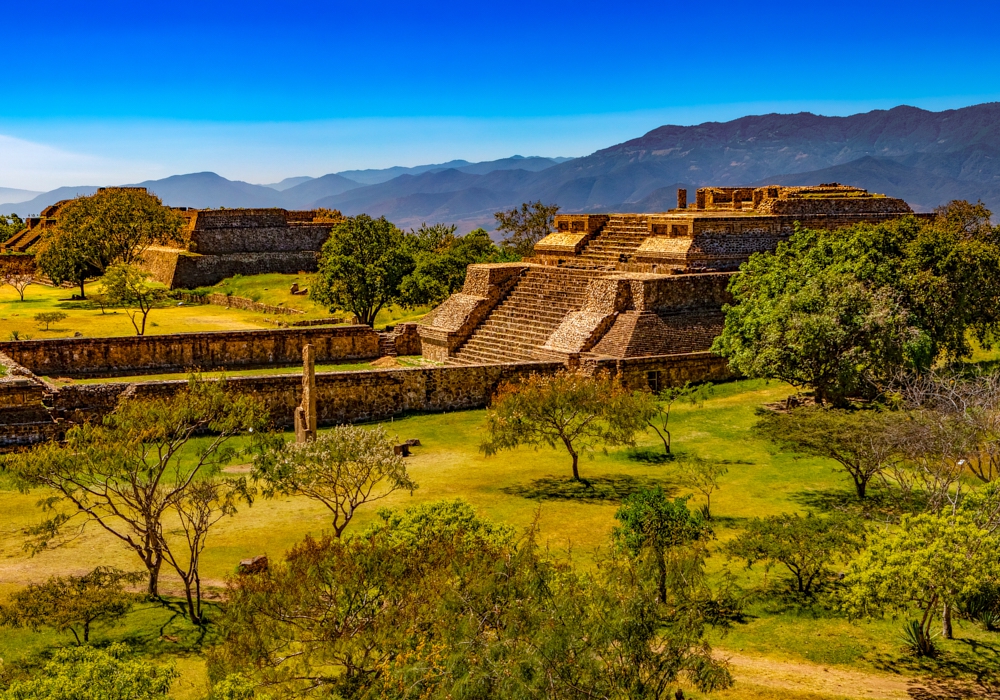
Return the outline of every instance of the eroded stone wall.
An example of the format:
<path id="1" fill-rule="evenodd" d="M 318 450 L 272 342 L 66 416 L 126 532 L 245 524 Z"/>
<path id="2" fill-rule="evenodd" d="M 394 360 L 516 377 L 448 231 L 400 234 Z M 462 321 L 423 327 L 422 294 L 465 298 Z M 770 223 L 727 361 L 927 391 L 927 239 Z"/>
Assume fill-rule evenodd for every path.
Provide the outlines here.
<path id="1" fill-rule="evenodd" d="M 317 362 L 378 358 L 378 333 L 366 326 L 356 325 L 333 328 L 294 328 L 266 330 L 197 333 L 105 338 L 75 338 L 0 342 L 0 351 L 39 375 L 76 377 L 85 376 L 101 376 L 183 371 L 195 368 L 206 370 L 296 364 L 301 361 L 302 347 L 306 344 L 315 345 Z"/>

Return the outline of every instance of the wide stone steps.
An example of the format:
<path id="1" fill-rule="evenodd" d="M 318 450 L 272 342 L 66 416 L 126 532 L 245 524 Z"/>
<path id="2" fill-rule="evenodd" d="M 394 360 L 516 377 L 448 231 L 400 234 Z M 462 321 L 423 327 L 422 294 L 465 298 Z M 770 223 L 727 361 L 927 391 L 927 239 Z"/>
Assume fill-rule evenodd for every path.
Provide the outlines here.
<path id="1" fill-rule="evenodd" d="M 11 251 L 21 253 L 27 252 L 29 248 L 39 241 L 42 235 L 43 231 L 40 226 L 33 229 L 26 229 L 13 236 L 2 244 L 3 250 L 9 252 Z"/>
<path id="2" fill-rule="evenodd" d="M 618 219 L 611 219 L 599 235 L 590 241 L 573 263 L 577 266 L 584 267 L 611 267 L 620 262 L 627 262 L 646 238 L 651 234 L 645 224 L 626 223 Z"/>
<path id="3" fill-rule="evenodd" d="M 451 364 L 476 364 L 494 362 L 530 361 L 547 354 L 541 348 L 569 312 L 580 309 L 587 299 L 587 284 L 592 275 L 589 271 L 560 268 L 530 269 L 521 279 L 503 302 L 497 306 L 450 360 Z"/>

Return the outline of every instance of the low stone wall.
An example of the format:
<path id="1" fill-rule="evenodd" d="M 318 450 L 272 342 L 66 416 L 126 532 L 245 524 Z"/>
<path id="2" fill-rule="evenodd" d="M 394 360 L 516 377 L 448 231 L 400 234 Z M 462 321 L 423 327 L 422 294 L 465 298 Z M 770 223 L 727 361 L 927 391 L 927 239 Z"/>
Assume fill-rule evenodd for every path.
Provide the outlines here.
<path id="1" fill-rule="evenodd" d="M 173 292 L 172 297 L 188 303 L 221 306 L 257 312 L 281 315 L 300 315 L 306 312 L 297 309 L 261 303 L 247 298 L 217 293 L 202 295 L 186 292 Z"/>
<path id="2" fill-rule="evenodd" d="M 682 385 L 686 382 L 726 381 L 732 379 L 736 376 L 729 367 L 726 359 L 708 352 L 695 352 L 682 354 L 620 359 L 602 359 L 591 364 L 594 369 L 611 371 L 619 376 L 624 384 L 633 388 L 652 388 L 651 383 L 655 380 L 659 388 Z"/>
<path id="3" fill-rule="evenodd" d="M 157 335 L 139 337 L 77 338 L 0 342 L 0 351 L 38 375 L 80 377 L 184 371 L 195 368 L 203 370 L 240 368 L 300 363 L 303 345 L 311 344 L 316 348 L 316 362 L 375 358 L 379 356 L 379 336 L 372 328 L 361 325 L 338 327 L 306 328 Z"/>

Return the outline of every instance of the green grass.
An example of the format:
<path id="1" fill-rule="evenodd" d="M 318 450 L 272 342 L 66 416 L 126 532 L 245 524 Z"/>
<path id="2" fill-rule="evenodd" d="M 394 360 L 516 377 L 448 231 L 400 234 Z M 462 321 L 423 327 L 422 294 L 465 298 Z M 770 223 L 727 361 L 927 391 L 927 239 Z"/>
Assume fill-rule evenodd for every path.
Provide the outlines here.
<path id="1" fill-rule="evenodd" d="M 78 332 L 87 337 L 135 336 L 135 331 L 126 313 L 122 310 L 108 309 L 105 313 L 92 301 L 78 301 L 70 299 L 79 289 L 57 288 L 39 285 L 27 286 L 23 302 L 12 287 L 4 285 L 0 287 L 0 341 L 10 340 L 15 332 L 22 339 L 38 339 L 71 337 Z M 188 332 L 272 329 L 277 327 L 265 319 L 274 319 L 273 314 L 241 310 L 222 306 L 170 302 L 166 307 L 152 310 L 148 318 L 146 334 L 151 335 Z M 232 293 L 275 305 L 285 301 L 285 306 L 307 310 L 307 314 L 281 317 L 285 322 L 331 316 L 330 312 L 303 296 L 293 296 L 287 291 L 293 281 L 303 282 L 298 275 L 259 275 L 231 278 L 207 290 Z M 419 320 L 429 310 L 426 306 L 410 309 L 391 307 L 380 312 L 376 320 L 376 328 L 401 322 Z M 67 318 L 54 324 L 47 331 L 33 319 L 37 313 L 58 310 L 67 314 Z M 86 284 L 87 295 L 96 293 L 100 285 L 99 280 Z M 332 315 L 343 317 L 347 314 L 341 312 Z"/>
<path id="2" fill-rule="evenodd" d="M 146 381 L 175 380 L 187 380 L 192 372 L 146 374 L 101 378 L 78 379 L 42 377 L 54 385 L 79 384 L 128 383 Z M 272 366 L 255 369 L 200 372 L 199 375 L 204 379 L 214 379 L 225 377 L 294 375 L 302 373 L 302 365 L 284 367 Z M 318 364 L 315 368 L 316 372 L 364 371 L 378 368 L 372 364 L 376 361 L 363 360 L 332 364 Z M 426 364 L 421 356 L 403 356 L 395 358 L 401 367 L 417 367 Z"/>
<path id="3" fill-rule="evenodd" d="M 198 292 L 229 294 L 263 303 L 303 311 L 305 315 L 290 317 L 286 320 L 302 320 L 334 316 L 343 318 L 352 315 L 345 311 L 332 312 L 324 306 L 311 299 L 309 295 L 291 295 L 290 290 L 292 283 L 297 283 L 301 289 L 311 289 L 314 281 L 314 275 L 309 273 L 291 274 L 279 274 L 275 273 L 250 276 L 236 275 L 212 286 L 199 288 Z M 393 306 L 382 310 L 376 317 L 375 327 L 379 328 L 399 322 L 419 320 L 429 311 L 429 307 L 420 307 L 410 310 Z"/>
<path id="4" fill-rule="evenodd" d="M 673 478 L 671 463 L 663 459 L 660 440 L 650 430 L 637 447 L 599 452 L 581 461 L 581 474 L 592 482 L 589 489 L 569 482 L 570 460 L 562 451 L 524 448 L 487 458 L 479 452 L 484 414 L 483 410 L 409 416 L 386 423 L 391 435 L 422 441 L 406 464 L 420 487 L 412 494 L 395 494 L 383 504 L 398 507 L 441 499 L 464 498 L 485 516 L 525 528 L 537 517 L 541 543 L 558 556 L 571 556 L 580 567 L 590 567 L 600 549 L 606 546 L 620 497 L 641 486 L 659 484 L 675 495 L 689 495 Z M 702 406 L 677 405 L 671 419 L 675 452 L 729 462 L 729 471 L 712 500 L 716 537 L 709 568 L 714 574 L 729 567 L 749 590 L 764 582 L 764 572 L 758 567 L 748 572 L 718 552 L 748 518 L 786 512 L 823 512 L 851 498 L 852 483 L 828 461 L 777 453 L 749 433 L 757 406 L 784 398 L 790 392 L 785 384 L 743 381 L 720 385 Z M 901 621 L 849 621 L 820 602 L 785 601 L 771 595 L 748 605 L 746 620 L 724 633 L 712 633 L 713 646 L 723 651 L 807 665 L 820 671 L 825 667 L 853 669 L 865 673 L 895 673 L 966 677 L 977 663 L 991 673 L 1000 670 L 1000 635 L 983 632 L 968 623 L 959 623 L 958 639 L 943 644 L 944 654 L 931 664 L 918 664 L 902 651 L 899 636 Z M 214 529 L 203 557 L 203 576 L 209 586 L 219 586 L 241 559 L 264 553 L 275 559 L 306 535 L 329 531 L 329 519 L 323 507 L 303 498 L 260 499 Z M 109 536 L 92 527 L 67 546 L 31 557 L 22 552 L 18 530 L 41 519 L 36 503 L 45 492 L 18 493 L 0 476 L 0 594 L 24 583 L 105 564 L 134 569 L 137 561 Z M 185 647 L 183 643 L 149 640 L 160 612 L 135 613 L 115 634 L 140 636 L 144 652 L 158 659 L 175 658 L 183 669 L 188 690 L 178 691 L 177 698 L 197 697 L 205 681 L 200 647 Z M 39 652 L 66 640 L 50 634 L 0 630 L 0 657 L 14 658 Z M 833 696 L 804 691 L 754 686 L 752 682 L 731 691 L 706 696 L 689 692 L 688 697 L 806 699 Z M 348 531 L 358 531 L 374 520 L 375 508 L 361 509 Z M 165 574 L 163 586 L 168 590 L 177 583 Z M 768 577 L 771 584 L 781 574 L 775 568 Z"/>

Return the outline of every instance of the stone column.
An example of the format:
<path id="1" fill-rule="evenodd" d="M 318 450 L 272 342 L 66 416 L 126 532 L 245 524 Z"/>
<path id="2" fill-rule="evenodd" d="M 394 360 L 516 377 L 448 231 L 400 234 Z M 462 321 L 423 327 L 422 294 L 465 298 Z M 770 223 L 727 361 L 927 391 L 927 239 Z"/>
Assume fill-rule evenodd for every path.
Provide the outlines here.
<path id="1" fill-rule="evenodd" d="M 317 428 L 316 402 L 315 361 L 314 347 L 310 344 L 306 344 L 303 349 L 302 402 L 295 410 L 295 430 L 297 443 L 303 443 L 315 439 Z"/>
<path id="2" fill-rule="evenodd" d="M 687 190 L 680 187 L 677 191 L 677 209 L 687 209 Z"/>
<path id="3" fill-rule="evenodd" d="M 706 205 L 706 200 L 705 191 L 702 189 L 698 189 L 696 192 L 696 209 L 704 209 Z"/>
<path id="4" fill-rule="evenodd" d="M 732 203 L 733 209 L 738 211 L 742 209 L 742 202 L 739 190 L 734 190 L 732 196 Z"/>

